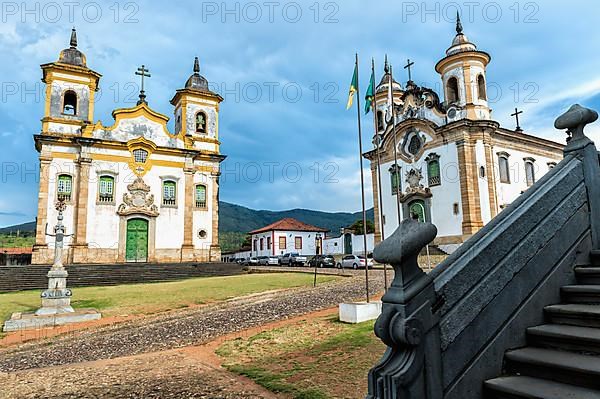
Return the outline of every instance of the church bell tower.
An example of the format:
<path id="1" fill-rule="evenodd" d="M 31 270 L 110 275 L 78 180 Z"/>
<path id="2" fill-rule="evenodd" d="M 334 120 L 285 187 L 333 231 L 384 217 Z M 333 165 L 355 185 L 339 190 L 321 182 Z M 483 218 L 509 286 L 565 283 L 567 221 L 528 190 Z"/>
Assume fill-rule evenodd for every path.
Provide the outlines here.
<path id="1" fill-rule="evenodd" d="M 448 109 L 466 110 L 466 118 L 474 120 L 486 120 L 491 118 L 491 111 L 488 105 L 487 90 L 486 68 L 491 59 L 488 53 L 477 50 L 477 46 L 469 40 L 463 31 L 460 17 L 457 13 L 456 31 L 457 33 L 451 45 L 446 52 L 446 56 L 437 63 L 435 69 L 441 75 L 444 92 L 445 104 Z"/>
<path id="2" fill-rule="evenodd" d="M 42 120 L 42 134 L 50 134 L 54 133 L 65 134 L 80 134 L 84 126 L 93 122 L 94 114 L 94 99 L 101 75 L 87 67 L 85 55 L 77 47 L 77 35 L 73 27 L 70 40 L 70 47 L 61 51 L 58 61 L 41 65 L 43 73 L 42 81 L 46 84 L 44 116 Z"/>

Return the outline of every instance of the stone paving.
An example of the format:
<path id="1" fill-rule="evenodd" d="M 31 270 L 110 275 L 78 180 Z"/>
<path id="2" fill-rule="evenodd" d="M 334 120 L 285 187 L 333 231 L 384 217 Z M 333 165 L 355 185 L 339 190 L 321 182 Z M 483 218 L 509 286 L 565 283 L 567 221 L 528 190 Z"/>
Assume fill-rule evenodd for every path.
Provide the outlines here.
<path id="1" fill-rule="evenodd" d="M 249 299 L 235 300 L 199 309 L 179 311 L 160 316 L 135 320 L 114 326 L 101 328 L 93 331 L 83 331 L 73 336 L 61 337 L 42 342 L 27 344 L 17 348 L 0 350 L 0 371 L 8 372 L 120 357 L 205 343 L 219 336 L 295 316 L 334 306 L 341 302 L 364 299 L 364 271 L 355 271 L 356 276 L 321 285 L 316 288 L 305 288 L 254 296 Z M 383 273 L 376 271 L 371 272 L 371 295 L 383 291 Z"/>

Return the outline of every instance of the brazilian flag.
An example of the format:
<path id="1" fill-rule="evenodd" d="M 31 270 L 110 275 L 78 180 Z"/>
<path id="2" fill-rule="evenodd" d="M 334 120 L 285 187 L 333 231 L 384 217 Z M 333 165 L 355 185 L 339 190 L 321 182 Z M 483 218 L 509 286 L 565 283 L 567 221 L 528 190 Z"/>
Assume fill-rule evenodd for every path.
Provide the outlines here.
<path id="1" fill-rule="evenodd" d="M 353 103 L 355 93 L 357 92 L 358 84 L 358 64 L 355 64 L 354 72 L 353 75 L 349 91 L 349 95 L 347 105 L 347 110 L 348 108 L 349 110 Z"/>
<path id="2" fill-rule="evenodd" d="M 372 70 L 371 78 L 370 79 L 370 83 L 365 96 L 365 114 L 368 114 L 372 107 L 375 97 L 374 99 L 375 87 L 375 81 L 374 70 Z"/>

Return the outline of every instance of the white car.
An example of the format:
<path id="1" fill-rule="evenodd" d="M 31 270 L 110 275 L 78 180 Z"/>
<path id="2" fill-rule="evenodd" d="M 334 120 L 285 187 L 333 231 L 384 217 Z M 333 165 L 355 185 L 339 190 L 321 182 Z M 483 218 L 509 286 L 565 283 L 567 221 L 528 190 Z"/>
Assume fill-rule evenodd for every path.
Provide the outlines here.
<path id="1" fill-rule="evenodd" d="M 363 268 L 368 264 L 369 269 L 374 265 L 372 259 L 368 259 L 366 263 L 364 256 L 350 255 L 345 255 L 340 262 L 336 263 L 338 268 L 350 268 L 354 269 Z"/>
<path id="2" fill-rule="evenodd" d="M 279 265 L 279 257 L 275 256 L 270 256 L 269 258 L 268 256 L 267 264 L 270 265 Z"/>

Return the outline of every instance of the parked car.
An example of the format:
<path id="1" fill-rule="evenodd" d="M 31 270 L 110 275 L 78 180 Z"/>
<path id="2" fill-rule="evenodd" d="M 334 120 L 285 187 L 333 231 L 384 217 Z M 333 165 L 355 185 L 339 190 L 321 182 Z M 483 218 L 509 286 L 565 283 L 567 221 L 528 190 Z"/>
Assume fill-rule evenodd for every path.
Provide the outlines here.
<path id="1" fill-rule="evenodd" d="M 255 257 L 249 257 L 251 258 L 246 258 L 242 264 L 248 266 L 255 266 L 259 264 L 258 259 Z"/>
<path id="2" fill-rule="evenodd" d="M 352 269 L 364 268 L 368 263 L 368 267 L 372 267 L 373 263 L 372 259 L 365 260 L 364 256 L 350 255 L 345 255 L 342 259 L 337 265 L 338 268 L 354 268 Z"/>
<path id="3" fill-rule="evenodd" d="M 268 261 L 269 257 L 267 256 L 259 256 L 258 258 L 257 256 L 258 264 L 261 265 L 268 265 Z"/>
<path id="4" fill-rule="evenodd" d="M 280 265 L 297 266 L 303 266 L 305 265 L 307 261 L 307 257 L 303 256 L 298 253 L 292 252 L 294 253 L 287 253 L 282 256 L 280 260 Z"/>
<path id="5" fill-rule="evenodd" d="M 316 255 L 309 260 L 308 265 L 312 267 L 321 267 L 319 268 L 328 267 L 335 267 L 335 258 L 331 255 Z"/>
<path id="6" fill-rule="evenodd" d="M 267 262 L 268 265 L 279 265 L 279 257 L 275 256 L 269 256 Z"/>

